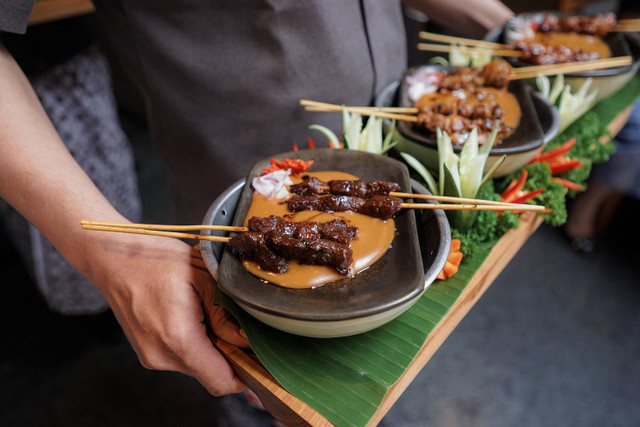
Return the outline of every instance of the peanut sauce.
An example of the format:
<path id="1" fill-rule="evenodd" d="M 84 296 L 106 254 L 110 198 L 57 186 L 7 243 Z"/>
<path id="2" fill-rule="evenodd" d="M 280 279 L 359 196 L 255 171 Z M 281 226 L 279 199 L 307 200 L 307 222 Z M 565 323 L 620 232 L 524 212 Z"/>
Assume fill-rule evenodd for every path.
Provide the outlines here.
<path id="1" fill-rule="evenodd" d="M 504 112 L 502 119 L 503 123 L 508 126 L 515 129 L 519 123 L 521 116 L 521 110 L 518 101 L 514 95 L 508 91 L 490 87 L 477 88 L 476 92 L 482 92 L 486 98 L 492 98 L 500 107 Z M 437 91 L 424 95 L 414 103 L 414 107 L 431 106 L 441 104 L 448 106 L 452 105 L 459 98 L 451 92 L 441 93 Z M 467 94 L 466 101 L 475 104 L 479 104 L 483 101 L 478 100 L 475 94 Z"/>
<path id="2" fill-rule="evenodd" d="M 353 276 L 368 268 L 388 250 L 395 236 L 395 223 L 393 219 L 383 220 L 352 212 L 339 212 L 333 213 L 313 211 L 289 212 L 283 199 L 269 199 L 264 195 L 254 192 L 253 197 L 244 222 L 246 226 L 250 218 L 255 216 L 264 217 L 271 215 L 276 215 L 293 222 L 306 221 L 326 222 L 336 219 L 341 219 L 351 226 L 358 228 L 358 235 L 350 244 L 353 254 L 353 262 L 350 268 L 349 276 Z M 319 265 L 306 265 L 292 259 L 289 263 L 289 268 L 287 272 L 281 274 L 261 270 L 256 263 L 249 261 L 243 261 L 243 265 L 252 274 L 262 279 L 283 287 L 299 289 L 313 288 L 327 283 L 346 278 L 332 267 Z M 324 181 L 335 180 L 355 180 L 360 178 L 344 172 L 327 171 L 325 172 L 310 172 L 304 174 L 316 177 Z M 294 184 L 302 181 L 301 176 L 291 178 Z"/>
<path id="3" fill-rule="evenodd" d="M 533 38 L 525 41 L 539 43 L 543 45 L 553 47 L 564 46 L 572 50 L 582 50 L 586 52 L 591 52 L 598 53 L 602 59 L 611 57 L 611 52 L 609 46 L 600 38 L 596 36 L 586 34 L 570 33 L 550 33 L 536 32 Z"/>

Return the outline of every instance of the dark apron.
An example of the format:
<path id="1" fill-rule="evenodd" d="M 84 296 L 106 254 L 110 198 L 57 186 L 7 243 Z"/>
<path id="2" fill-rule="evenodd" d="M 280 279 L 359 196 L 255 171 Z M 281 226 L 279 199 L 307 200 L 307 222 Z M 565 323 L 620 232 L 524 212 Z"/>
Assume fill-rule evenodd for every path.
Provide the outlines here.
<path id="1" fill-rule="evenodd" d="M 187 1 L 165 0 L 96 0 L 95 4 L 104 27 L 124 66 L 141 92 L 146 103 L 152 136 L 168 162 L 175 221 L 182 223 L 199 223 L 213 200 L 232 183 L 245 176 L 255 161 L 290 149 L 294 143 L 305 149 L 307 137 L 313 137 L 321 147 L 327 139 L 307 127 L 312 124 L 323 124 L 341 136 L 342 122 L 340 113 L 307 113 L 298 105 L 301 98 L 341 104 L 370 105 L 376 94 L 389 83 L 399 78 L 406 67 L 406 46 L 401 7 L 397 0 L 317 0 L 218 0 Z"/>

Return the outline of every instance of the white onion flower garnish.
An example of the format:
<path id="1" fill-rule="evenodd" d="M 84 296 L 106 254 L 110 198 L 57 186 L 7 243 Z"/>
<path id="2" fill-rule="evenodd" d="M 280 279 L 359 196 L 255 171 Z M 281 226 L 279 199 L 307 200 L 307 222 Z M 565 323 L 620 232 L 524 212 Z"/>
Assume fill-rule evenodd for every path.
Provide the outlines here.
<path id="1" fill-rule="evenodd" d="M 253 178 L 252 183 L 255 191 L 265 196 L 269 199 L 275 198 L 278 199 L 286 198 L 289 196 L 289 192 L 286 186 L 294 184 L 290 178 L 291 170 L 287 169 L 288 170 L 279 170 L 257 177 Z"/>
<path id="2" fill-rule="evenodd" d="M 406 77 L 406 81 L 409 99 L 414 102 L 424 95 L 429 93 L 433 93 L 437 90 L 442 78 L 442 73 L 430 69 L 425 67 L 421 67 L 411 74 Z"/>

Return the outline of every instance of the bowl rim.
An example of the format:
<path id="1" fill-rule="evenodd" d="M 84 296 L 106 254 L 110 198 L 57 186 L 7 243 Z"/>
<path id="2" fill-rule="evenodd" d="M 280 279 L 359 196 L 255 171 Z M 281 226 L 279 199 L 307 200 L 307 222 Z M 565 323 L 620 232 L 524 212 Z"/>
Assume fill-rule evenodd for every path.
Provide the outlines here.
<path id="1" fill-rule="evenodd" d="M 520 105 L 524 115 L 527 111 L 531 122 L 529 125 L 534 127 L 536 132 L 536 137 L 524 143 L 508 147 L 502 146 L 493 147 L 490 151 L 490 156 L 498 156 L 522 153 L 538 149 L 551 139 L 544 131 L 540 122 L 537 108 L 533 100 L 534 93 L 537 93 L 530 86 L 521 82 L 515 82 L 515 89 L 521 92 L 519 101 L 523 101 L 527 105 Z M 432 148 L 437 148 L 437 142 L 435 136 L 431 137 L 425 135 L 418 139 L 413 136 L 417 132 L 409 132 L 406 130 L 407 124 L 396 126 L 397 131 L 404 137 L 413 142 Z M 456 67 L 444 66 L 440 64 L 426 64 L 412 67 L 405 71 L 401 79 L 398 83 L 396 96 L 401 96 L 406 79 L 410 75 L 420 69 L 429 68 L 433 68 L 437 70 L 451 70 Z M 559 116 L 554 115 L 553 111 L 549 111 L 554 122 L 553 128 L 557 127 L 554 120 L 558 120 L 557 128 L 559 129 Z M 458 155 L 462 150 L 463 145 L 453 145 L 453 151 Z M 556 109 L 547 100 L 544 107 L 550 110 Z"/>
<path id="2" fill-rule="evenodd" d="M 543 145 L 545 145 L 553 139 L 558 134 L 561 124 L 559 113 L 556 107 L 551 104 L 542 94 L 532 89 L 531 94 L 534 107 L 538 104 L 542 104 L 551 117 L 548 127 L 545 128 L 542 122 L 540 123 L 544 136 L 543 141 Z M 384 88 L 376 98 L 374 106 L 381 107 L 389 106 L 384 102 L 388 98 L 394 99 L 397 95 L 400 85 L 400 81 L 397 80 L 392 82 Z M 495 153 L 493 148 L 490 153 L 490 156 L 498 156 L 499 154 Z M 419 141 L 417 141 L 410 139 L 411 142 L 427 146 Z M 391 119 L 385 119 L 385 122 L 389 127 L 391 123 Z M 456 148 L 459 150 L 462 148 L 458 147 Z M 540 111 L 536 109 L 539 114 Z M 518 154 L 514 152 L 513 154 Z"/>
<path id="3" fill-rule="evenodd" d="M 449 225 L 443 210 L 430 210 L 440 232 L 437 250 L 430 265 L 421 264 L 424 273 L 421 285 L 401 298 L 397 298 L 391 302 L 383 304 L 379 307 L 357 310 L 339 315 L 315 315 L 299 316 L 262 306 L 249 300 L 238 300 L 237 302 L 248 305 L 255 310 L 285 318 L 313 321 L 334 321 L 369 317 L 401 305 L 423 293 L 436 278 L 445 263 L 448 256 L 451 238 Z M 203 221 L 204 224 L 211 223 L 218 211 L 229 199 L 239 195 L 243 190 L 246 184 L 246 180 L 240 180 L 223 192 L 211 205 Z M 218 279 L 218 271 L 224 252 L 219 252 L 219 258 L 214 251 L 214 242 L 202 241 L 200 247 L 204 261 L 214 278 Z M 425 188 L 410 178 L 411 187 L 416 191 L 427 192 Z M 422 231 L 414 221 L 417 232 Z M 229 295 L 231 299 L 236 300 L 237 296 Z M 424 260 L 424 254 L 417 256 Z M 237 201 L 232 209 L 237 208 Z M 418 249 L 422 252 L 422 246 Z M 417 243 L 421 244 L 420 238 Z"/>

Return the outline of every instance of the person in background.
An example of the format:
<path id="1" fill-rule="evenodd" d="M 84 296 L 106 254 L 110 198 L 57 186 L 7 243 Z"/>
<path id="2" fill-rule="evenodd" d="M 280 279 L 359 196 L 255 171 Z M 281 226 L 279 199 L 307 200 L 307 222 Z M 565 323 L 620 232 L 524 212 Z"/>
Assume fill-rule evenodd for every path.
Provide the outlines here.
<path id="1" fill-rule="evenodd" d="M 26 35 L 5 34 L 3 40 L 29 81 L 57 132 L 76 161 L 115 208 L 132 221 L 140 222 L 142 210 L 132 149 L 118 119 L 118 109 L 113 94 L 108 61 L 98 41 L 98 35 L 92 24 L 94 19 L 83 17 L 31 27 Z M 25 264 L 41 295 L 53 313 L 85 319 L 93 318 L 97 322 L 110 316 L 99 316 L 108 309 L 108 304 L 91 283 L 73 268 L 40 232 L 7 203 L 0 199 L 0 222 Z"/>
<path id="2" fill-rule="evenodd" d="M 633 107 L 628 121 L 613 140 L 616 151 L 607 162 L 594 165 L 586 191 L 578 194 L 569 206 L 568 218 L 564 230 L 574 250 L 583 253 L 589 253 L 595 250 L 597 238 L 604 232 L 621 201 L 623 197 L 628 197 L 640 199 L 640 102 L 636 102 Z"/>
<path id="3" fill-rule="evenodd" d="M 578 252 L 589 253 L 595 250 L 597 238 L 604 232 L 623 197 L 640 199 L 640 101 L 636 101 L 632 108 L 627 122 L 613 140 L 616 148 L 615 152 L 607 162 L 594 165 L 588 182 L 587 191 L 578 194 L 569 206 L 567 222 L 564 227 L 565 234 L 568 238 L 573 249 Z M 633 19 L 640 17 L 640 4 L 632 0 L 621 0 L 618 5 L 617 13 L 620 19 Z M 640 35 L 636 33 L 625 33 L 627 41 L 635 45 L 635 50 L 640 49 Z"/>
<path id="4" fill-rule="evenodd" d="M 103 30 L 145 102 L 151 136 L 168 163 L 174 222 L 199 223 L 212 200 L 232 183 L 244 176 L 253 162 L 290 149 L 292 144 L 307 139 L 309 124 L 318 123 L 335 130 L 341 129 L 340 116 L 305 112 L 297 105 L 301 98 L 356 105 L 369 105 L 381 89 L 402 75 L 406 68 L 406 45 L 401 5 L 397 0 L 315 1 L 220 0 L 215 2 L 164 0 L 115 1 L 95 0 L 95 7 Z M 81 219 L 124 222 L 133 219 L 114 207 L 69 152 L 20 67 L 5 46 L 0 46 L 0 196 L 37 228 L 75 270 L 84 276 L 100 293 L 119 322 L 143 366 L 151 369 L 176 371 L 196 378 L 212 395 L 220 396 L 246 389 L 207 336 L 207 329 L 231 344 L 248 347 L 246 336 L 223 309 L 214 305 L 215 283 L 195 248 L 179 240 L 127 234 L 85 232 L 79 226 Z M 491 28 L 503 25 L 512 12 L 496 0 L 463 0 L 455 2 L 410 0 L 407 4 L 464 36 L 479 37 Z M 0 6 L 0 30 L 23 34 L 33 0 L 5 0 Z"/>

